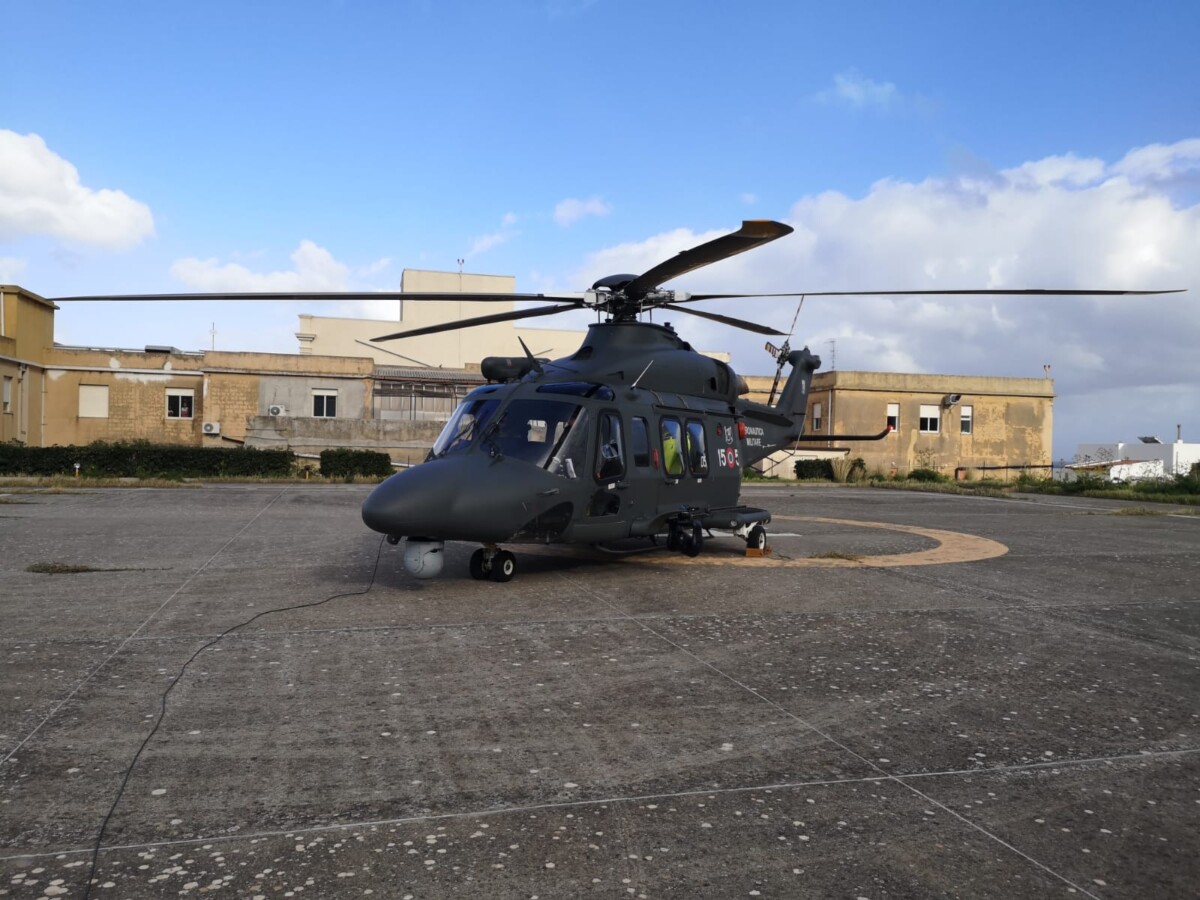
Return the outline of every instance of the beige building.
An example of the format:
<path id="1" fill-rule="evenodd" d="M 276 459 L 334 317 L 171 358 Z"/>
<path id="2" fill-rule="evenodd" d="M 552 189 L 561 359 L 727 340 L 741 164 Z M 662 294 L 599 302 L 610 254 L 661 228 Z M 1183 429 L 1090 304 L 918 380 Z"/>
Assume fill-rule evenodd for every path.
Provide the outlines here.
<path id="1" fill-rule="evenodd" d="M 931 468 L 953 478 L 1010 477 L 1025 469 L 1049 469 L 1052 461 L 1052 418 L 1054 391 L 1052 379 L 836 371 L 816 373 L 810 389 L 805 436 L 830 435 L 829 440 L 797 443 L 793 450 L 778 454 L 765 462 L 768 473 L 790 478 L 795 459 L 805 457 L 862 458 L 869 473 L 904 474 L 916 468 Z M 766 401 L 773 378 L 750 377 L 751 397 Z M 844 441 L 835 436 L 875 434 L 891 425 L 893 433 L 879 441 Z"/>
<path id="2" fill-rule="evenodd" d="M 366 356 L 383 366 L 414 368 L 476 369 L 486 356 L 523 356 L 520 338 L 535 356 L 554 359 L 569 355 L 583 342 L 584 331 L 527 327 L 520 322 L 507 321 L 407 339 L 373 344 L 372 337 L 469 318 L 512 312 L 516 308 L 514 301 L 396 301 L 397 317 L 394 321 L 300 315 L 299 353 L 333 356 Z M 437 292 L 514 293 L 515 277 L 404 269 L 401 290 L 412 292 Z"/>
<path id="3" fill-rule="evenodd" d="M 43 444 L 42 396 L 46 386 L 44 362 L 53 345 L 53 316 L 57 306 L 51 302 L 14 286 L 0 285 L 0 404 L 0 443 L 13 441 L 37 446 Z"/>

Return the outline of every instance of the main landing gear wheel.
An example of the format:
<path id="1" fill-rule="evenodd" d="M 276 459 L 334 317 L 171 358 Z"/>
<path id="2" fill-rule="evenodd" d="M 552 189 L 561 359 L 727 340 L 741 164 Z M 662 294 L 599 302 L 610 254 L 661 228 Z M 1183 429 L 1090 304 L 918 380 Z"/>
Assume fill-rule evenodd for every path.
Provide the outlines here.
<path id="1" fill-rule="evenodd" d="M 502 550 L 495 554 L 491 565 L 490 578 L 496 582 L 508 582 L 515 576 L 515 555 L 508 551 Z"/>
<path id="2" fill-rule="evenodd" d="M 696 524 L 689 535 L 686 531 L 681 531 L 678 536 L 678 545 L 680 550 L 688 557 L 696 557 L 701 553 L 704 541 L 703 531 L 700 525 Z"/>
<path id="3" fill-rule="evenodd" d="M 747 549 L 762 551 L 765 550 L 767 543 L 767 534 L 765 528 L 760 525 L 755 525 L 750 531 L 747 537 Z"/>
<path id="4" fill-rule="evenodd" d="M 505 550 L 488 550 L 484 548 L 475 550 L 470 558 L 469 565 L 469 571 L 472 578 L 476 580 L 490 580 L 501 583 L 511 581 L 515 574 L 516 563 L 514 554 Z"/>
<path id="5" fill-rule="evenodd" d="M 486 560 L 484 550 L 481 548 L 474 551 L 469 562 L 469 571 L 472 578 L 476 580 L 484 580 L 488 578 L 491 567 L 490 561 Z"/>

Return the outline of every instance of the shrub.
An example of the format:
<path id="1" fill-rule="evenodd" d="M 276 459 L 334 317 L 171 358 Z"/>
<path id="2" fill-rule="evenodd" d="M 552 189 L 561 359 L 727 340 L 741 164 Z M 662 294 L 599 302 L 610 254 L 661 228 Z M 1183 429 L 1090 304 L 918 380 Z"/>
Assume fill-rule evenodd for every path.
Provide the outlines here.
<path id="1" fill-rule="evenodd" d="M 922 482 L 939 482 L 946 479 L 936 471 L 930 468 L 917 468 L 910 471 L 907 476 L 907 480 Z"/>
<path id="2" fill-rule="evenodd" d="M 387 476 L 393 473 L 390 457 L 386 453 L 368 450 L 335 449 L 322 451 L 320 455 L 320 475 L 327 477 L 352 477 L 356 475 L 369 476 Z"/>
<path id="3" fill-rule="evenodd" d="M 289 450 L 260 450 L 252 448 L 206 448 L 172 445 L 157 445 L 144 441 L 110 443 L 98 442 L 82 446 L 31 447 L 17 444 L 0 445 L 0 474 L 46 476 L 74 473 L 77 462 L 83 475 L 95 477 L 164 477 L 171 478 L 224 476 L 243 477 L 287 476 L 291 472 L 294 456 Z"/>
<path id="4" fill-rule="evenodd" d="M 804 480 L 826 480 L 831 481 L 835 478 L 831 459 L 798 459 L 793 466 L 797 479 Z"/>

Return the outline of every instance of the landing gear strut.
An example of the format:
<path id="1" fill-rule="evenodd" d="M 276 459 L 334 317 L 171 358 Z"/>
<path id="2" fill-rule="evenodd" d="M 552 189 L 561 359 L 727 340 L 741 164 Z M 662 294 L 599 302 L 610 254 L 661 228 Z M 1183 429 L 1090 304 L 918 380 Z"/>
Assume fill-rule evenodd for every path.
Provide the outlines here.
<path id="1" fill-rule="evenodd" d="M 469 571 L 472 578 L 476 580 L 490 580 L 501 583 L 511 581 L 515 574 L 515 556 L 511 552 L 500 549 L 493 545 L 486 545 L 474 551 L 469 562 Z"/>

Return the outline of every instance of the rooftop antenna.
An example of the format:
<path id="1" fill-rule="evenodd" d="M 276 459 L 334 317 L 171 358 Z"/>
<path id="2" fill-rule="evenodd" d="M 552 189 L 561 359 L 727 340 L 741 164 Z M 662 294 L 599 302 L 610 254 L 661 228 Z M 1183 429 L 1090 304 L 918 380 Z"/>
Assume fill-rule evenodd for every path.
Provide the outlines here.
<path id="1" fill-rule="evenodd" d="M 210 330 L 211 342 L 211 349 L 215 352 L 215 339 L 217 332 L 215 328 L 215 322 L 213 322 Z"/>
<path id="2" fill-rule="evenodd" d="M 830 339 L 827 343 L 830 348 L 830 362 L 829 369 L 831 371 L 836 369 L 836 339 Z"/>

